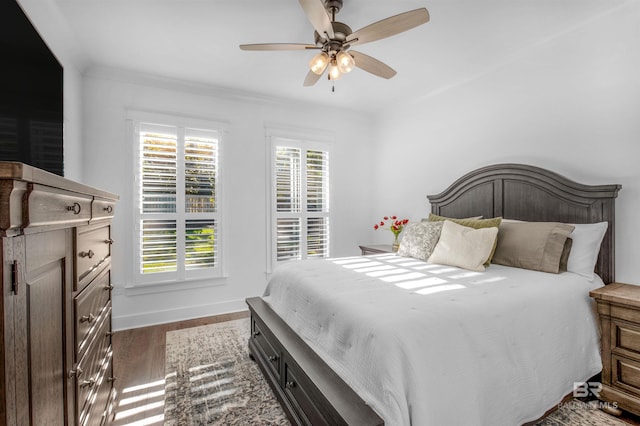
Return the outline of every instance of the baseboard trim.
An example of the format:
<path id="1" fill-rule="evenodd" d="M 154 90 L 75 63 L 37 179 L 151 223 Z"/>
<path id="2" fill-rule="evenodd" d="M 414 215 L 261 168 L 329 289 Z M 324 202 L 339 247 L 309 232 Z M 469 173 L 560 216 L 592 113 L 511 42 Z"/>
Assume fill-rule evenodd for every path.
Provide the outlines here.
<path id="1" fill-rule="evenodd" d="M 148 312 L 112 317 L 112 331 L 119 331 L 163 324 L 199 318 L 245 311 L 249 310 L 248 309 L 244 299 L 240 299 L 219 303 L 215 303 L 204 305 L 190 306 L 167 310 Z"/>

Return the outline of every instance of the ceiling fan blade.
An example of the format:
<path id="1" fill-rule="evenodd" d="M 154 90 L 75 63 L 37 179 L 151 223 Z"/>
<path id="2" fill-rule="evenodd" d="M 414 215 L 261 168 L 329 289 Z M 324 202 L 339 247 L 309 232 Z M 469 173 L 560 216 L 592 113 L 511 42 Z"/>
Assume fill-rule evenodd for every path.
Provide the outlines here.
<path id="1" fill-rule="evenodd" d="M 380 61 L 372 57 L 362 53 L 350 50 L 352 51 L 347 52 L 354 58 L 356 68 L 357 67 L 365 71 L 380 77 L 384 78 L 389 79 L 396 75 L 396 71 L 387 65 Z"/>
<path id="2" fill-rule="evenodd" d="M 288 43 L 265 43 L 263 44 L 245 44 L 239 46 L 241 50 L 254 51 L 280 51 L 301 50 L 320 49 L 315 45 L 306 44 Z"/>
<path id="3" fill-rule="evenodd" d="M 393 16 L 374 23 L 360 29 L 352 33 L 348 38 L 347 43 L 353 45 L 366 43 L 389 37 L 416 27 L 429 21 L 430 17 L 426 8 L 421 8 Z"/>
<path id="4" fill-rule="evenodd" d="M 310 70 L 307 75 L 304 81 L 303 86 L 307 87 L 315 85 L 316 82 L 320 79 L 321 75 L 322 74 L 319 75 Z"/>
<path id="5" fill-rule="evenodd" d="M 324 36 L 326 32 L 329 36 L 329 38 L 334 38 L 335 36 L 330 18 L 326 10 L 322 0 L 298 0 L 303 9 L 308 19 L 316 31 L 322 36 Z"/>

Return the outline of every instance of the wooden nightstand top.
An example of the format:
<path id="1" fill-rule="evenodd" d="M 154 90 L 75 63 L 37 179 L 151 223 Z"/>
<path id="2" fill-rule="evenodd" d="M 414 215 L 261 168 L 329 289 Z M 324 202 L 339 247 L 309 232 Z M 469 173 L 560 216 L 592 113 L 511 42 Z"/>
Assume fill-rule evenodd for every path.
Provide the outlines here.
<path id="1" fill-rule="evenodd" d="M 365 245 L 360 245 L 359 247 L 361 250 L 363 255 L 367 254 L 384 253 L 393 253 L 392 247 L 391 245 L 379 244 L 367 244 Z"/>
<path id="2" fill-rule="evenodd" d="M 640 286 L 621 283 L 613 283 L 591 291 L 590 296 L 596 299 L 640 308 Z"/>

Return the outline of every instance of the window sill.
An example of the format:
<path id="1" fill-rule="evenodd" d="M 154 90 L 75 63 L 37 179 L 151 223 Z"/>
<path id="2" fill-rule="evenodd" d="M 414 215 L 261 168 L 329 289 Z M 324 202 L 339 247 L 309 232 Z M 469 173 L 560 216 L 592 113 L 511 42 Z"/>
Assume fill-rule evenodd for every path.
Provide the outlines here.
<path id="1" fill-rule="evenodd" d="M 177 281 L 166 281 L 154 283 L 144 283 L 125 286 L 122 293 L 126 296 L 135 296 L 149 294 L 154 294 L 188 290 L 202 288 L 223 286 L 227 284 L 228 276 L 215 276 L 217 277 L 205 278 L 196 278 Z M 118 295 L 117 286 L 114 290 L 114 295 Z"/>

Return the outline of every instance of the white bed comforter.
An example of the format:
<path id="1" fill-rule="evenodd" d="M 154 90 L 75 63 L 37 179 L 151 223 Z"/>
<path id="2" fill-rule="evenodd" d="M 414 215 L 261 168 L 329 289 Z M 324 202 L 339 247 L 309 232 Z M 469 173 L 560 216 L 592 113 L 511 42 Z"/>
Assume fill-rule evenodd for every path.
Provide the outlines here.
<path id="1" fill-rule="evenodd" d="M 584 381 L 601 370 L 599 343 L 594 305 L 588 296 L 589 290 L 604 285 L 597 276 L 592 283 L 577 274 L 563 273 L 558 275 L 492 265 L 483 274 L 391 255 L 302 261 L 281 265 L 273 274 L 263 298 L 384 420 L 386 425 L 415 425 L 434 426 L 461 425 L 514 426 L 538 418 L 572 391 L 574 382 Z"/>

